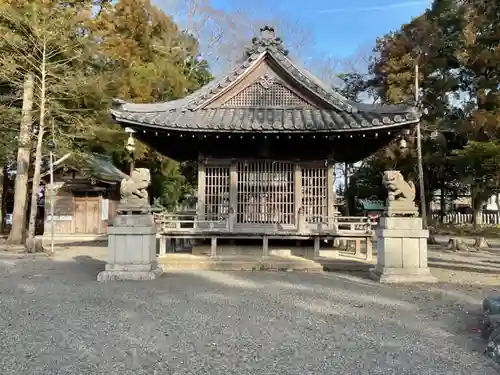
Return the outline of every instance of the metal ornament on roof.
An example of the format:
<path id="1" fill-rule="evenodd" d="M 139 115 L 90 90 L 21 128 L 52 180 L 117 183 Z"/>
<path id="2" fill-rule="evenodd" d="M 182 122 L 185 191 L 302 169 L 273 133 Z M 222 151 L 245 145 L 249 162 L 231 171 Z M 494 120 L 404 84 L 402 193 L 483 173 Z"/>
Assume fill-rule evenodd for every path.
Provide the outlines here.
<path id="1" fill-rule="evenodd" d="M 247 48 L 246 52 L 247 56 L 251 56 L 262 52 L 273 47 L 275 48 L 284 55 L 287 56 L 289 52 L 284 46 L 281 38 L 276 36 L 274 27 L 270 26 L 265 26 L 260 29 L 260 37 L 254 37 L 252 40 L 252 45 Z"/>

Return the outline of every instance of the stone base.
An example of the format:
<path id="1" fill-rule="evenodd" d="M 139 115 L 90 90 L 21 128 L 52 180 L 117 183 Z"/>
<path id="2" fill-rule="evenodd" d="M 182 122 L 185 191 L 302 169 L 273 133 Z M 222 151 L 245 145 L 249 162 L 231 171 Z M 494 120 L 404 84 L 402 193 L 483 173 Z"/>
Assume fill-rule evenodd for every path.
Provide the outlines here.
<path id="1" fill-rule="evenodd" d="M 97 281 L 101 282 L 108 281 L 113 281 L 132 280 L 137 281 L 150 280 L 154 280 L 163 274 L 163 269 L 159 267 L 152 270 L 148 271 L 126 270 L 128 269 L 121 270 L 117 269 L 111 270 L 106 270 L 99 273 L 97 277 Z"/>
<path id="2" fill-rule="evenodd" d="M 382 283 L 434 283 L 438 280 L 431 275 L 427 260 L 427 239 L 429 234 L 427 230 L 423 230 L 421 218 L 413 217 L 382 217 L 380 221 L 380 228 L 376 231 L 378 239 L 377 242 L 377 266 L 369 272 L 372 278 Z"/>
<path id="3" fill-rule="evenodd" d="M 427 283 L 437 283 L 438 281 L 436 277 L 432 276 L 429 268 L 420 268 L 412 269 L 404 268 L 388 269 L 384 269 L 380 270 L 376 268 L 372 268 L 370 271 L 370 277 L 374 280 L 384 284 Z"/>
<path id="4" fill-rule="evenodd" d="M 298 257 L 290 256 L 277 256 L 273 255 L 266 257 L 257 256 L 227 255 L 212 257 L 192 255 L 192 254 L 172 253 L 158 259 L 164 269 L 170 271 L 187 270 L 191 270 L 195 269 L 200 270 L 227 271 L 277 271 L 319 273 L 323 273 L 323 266 L 319 263 Z"/>

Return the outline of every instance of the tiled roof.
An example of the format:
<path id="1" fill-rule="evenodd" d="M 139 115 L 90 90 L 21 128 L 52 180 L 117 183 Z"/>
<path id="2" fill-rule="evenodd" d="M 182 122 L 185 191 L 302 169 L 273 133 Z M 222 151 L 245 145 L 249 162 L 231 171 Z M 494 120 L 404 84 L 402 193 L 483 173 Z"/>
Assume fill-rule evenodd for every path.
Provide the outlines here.
<path id="1" fill-rule="evenodd" d="M 287 51 L 283 48 L 281 39 L 275 37 L 272 27 L 264 27 L 260 38 L 254 38 L 247 54 L 247 58 L 228 74 L 212 82 L 185 98 L 164 103 L 146 104 L 137 104 L 116 100 L 116 107 L 110 111 L 116 121 L 123 123 L 148 126 L 173 130 L 214 132 L 221 131 L 239 131 L 243 132 L 254 131 L 320 131 L 329 132 L 377 129 L 382 128 L 404 126 L 419 121 L 419 114 L 415 108 L 407 106 L 379 106 L 355 103 L 345 98 L 306 70 L 298 67 L 288 56 Z M 205 105 L 239 79 L 246 72 L 265 57 L 269 57 L 275 64 L 289 75 L 302 90 L 325 104 L 322 109 L 300 108 L 264 108 L 260 107 L 240 108 L 220 108 L 206 109 Z"/>
<path id="2" fill-rule="evenodd" d="M 89 177 L 108 184 L 116 184 L 128 176 L 124 173 L 113 164 L 111 158 L 105 155 L 99 154 L 89 154 L 76 157 L 70 153 L 69 153 L 54 161 L 54 168 L 56 169 L 65 167 L 76 170 Z M 45 158 L 42 164 L 41 178 L 48 176 L 50 172 L 49 167 L 49 161 Z"/>
<path id="3" fill-rule="evenodd" d="M 152 113 L 138 112 L 122 112 L 118 121 L 133 124 L 138 124 L 171 130 L 184 130 L 206 132 L 252 132 L 256 131 L 275 132 L 324 132 L 355 131 L 396 127 L 417 121 L 417 115 L 411 112 L 393 113 L 363 112 L 355 112 L 351 113 L 343 111 L 311 109 L 264 109 L 242 108 L 215 108 L 196 111 L 184 111 L 178 110 Z"/>

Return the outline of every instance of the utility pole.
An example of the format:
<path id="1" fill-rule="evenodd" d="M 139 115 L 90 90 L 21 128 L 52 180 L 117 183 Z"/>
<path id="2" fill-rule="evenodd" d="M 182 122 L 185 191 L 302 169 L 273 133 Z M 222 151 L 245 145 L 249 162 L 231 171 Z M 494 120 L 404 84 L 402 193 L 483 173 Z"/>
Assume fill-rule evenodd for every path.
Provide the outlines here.
<path id="1" fill-rule="evenodd" d="M 421 125 L 419 120 L 417 124 L 417 150 L 418 168 L 418 172 L 420 191 L 420 199 L 421 207 L 422 225 L 425 230 L 427 227 L 427 219 L 426 204 L 424 183 L 423 160 L 422 155 L 421 132 Z M 419 108 L 420 101 L 419 100 L 419 72 L 418 57 L 415 64 L 415 100 L 417 108 Z"/>
<path id="2" fill-rule="evenodd" d="M 51 244 L 50 246 L 52 256 L 54 253 L 54 238 L 55 232 L 54 223 L 55 205 L 54 170 L 54 155 L 52 149 L 49 154 L 50 158 L 50 214 L 51 218 L 50 227 Z"/>

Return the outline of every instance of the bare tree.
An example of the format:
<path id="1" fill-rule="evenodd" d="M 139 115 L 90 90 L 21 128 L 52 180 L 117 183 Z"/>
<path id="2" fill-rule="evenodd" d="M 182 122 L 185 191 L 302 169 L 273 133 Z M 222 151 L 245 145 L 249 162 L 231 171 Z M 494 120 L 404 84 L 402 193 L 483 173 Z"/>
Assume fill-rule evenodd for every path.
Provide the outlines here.
<path id="1" fill-rule="evenodd" d="M 8 243 L 13 244 L 22 244 L 25 238 L 26 226 L 27 202 L 29 171 L 31 152 L 31 138 L 32 120 L 34 85 L 34 75 L 27 71 L 24 78 L 23 91 L 22 118 L 19 133 L 19 141 L 17 155 L 17 168 L 15 180 L 15 184 L 14 205 L 12 217 L 12 224 L 8 239 Z"/>
<path id="2" fill-rule="evenodd" d="M 216 8 L 210 0 L 164 0 L 158 3 L 191 35 L 200 42 L 200 61 L 205 60 L 209 61 L 213 69 L 216 73 L 225 71 L 231 67 L 243 57 L 244 49 L 249 42 L 258 32 L 260 28 L 266 25 L 271 25 L 275 27 L 279 35 L 284 39 L 287 46 L 295 56 L 300 56 L 304 48 L 308 47 L 312 38 L 308 28 L 302 25 L 297 21 L 293 21 L 282 15 L 275 17 L 267 2 L 252 2 L 251 7 L 242 7 L 240 2 L 236 2 L 230 12 Z"/>

